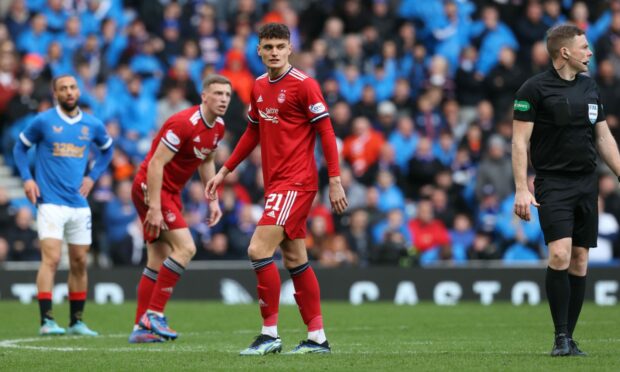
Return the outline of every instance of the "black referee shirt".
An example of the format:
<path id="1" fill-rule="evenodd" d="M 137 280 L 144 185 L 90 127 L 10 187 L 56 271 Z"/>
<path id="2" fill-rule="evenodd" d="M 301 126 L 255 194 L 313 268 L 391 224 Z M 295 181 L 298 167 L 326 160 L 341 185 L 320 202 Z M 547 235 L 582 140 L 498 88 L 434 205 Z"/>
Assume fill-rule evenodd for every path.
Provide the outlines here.
<path id="1" fill-rule="evenodd" d="M 591 173 L 595 170 L 597 159 L 594 130 L 595 124 L 606 119 L 601 102 L 598 87 L 593 79 L 580 73 L 571 81 L 563 80 L 553 68 L 536 75 L 526 81 L 516 93 L 514 105 L 514 119 L 534 123 L 530 144 L 531 160 L 537 175 L 571 175 Z"/>

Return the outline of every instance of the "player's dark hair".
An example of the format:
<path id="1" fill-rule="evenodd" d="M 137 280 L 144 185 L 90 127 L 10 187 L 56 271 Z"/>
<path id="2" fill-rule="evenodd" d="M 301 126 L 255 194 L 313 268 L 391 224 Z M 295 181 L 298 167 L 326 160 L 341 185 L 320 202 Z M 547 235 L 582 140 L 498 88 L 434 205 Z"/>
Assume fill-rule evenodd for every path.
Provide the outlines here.
<path id="1" fill-rule="evenodd" d="M 566 46 L 575 36 L 579 36 L 585 34 L 583 30 L 576 26 L 571 24 L 562 24 L 557 26 L 556 26 L 547 31 L 546 37 L 547 41 L 546 43 L 548 52 L 552 59 L 558 57 L 561 48 Z"/>
<path id="2" fill-rule="evenodd" d="M 260 28 L 258 33 L 259 41 L 263 39 L 281 39 L 290 40 L 290 32 L 287 26 L 283 24 L 277 23 L 267 23 Z"/>
<path id="3" fill-rule="evenodd" d="M 69 74 L 62 74 L 53 78 L 51 84 L 52 91 L 55 91 L 56 89 L 56 84 L 58 80 L 68 77 L 75 78 L 73 75 Z"/>
<path id="4" fill-rule="evenodd" d="M 202 89 L 205 90 L 212 84 L 227 84 L 231 86 L 232 89 L 232 85 L 229 79 L 221 75 L 217 74 L 209 74 L 203 81 L 202 85 Z"/>

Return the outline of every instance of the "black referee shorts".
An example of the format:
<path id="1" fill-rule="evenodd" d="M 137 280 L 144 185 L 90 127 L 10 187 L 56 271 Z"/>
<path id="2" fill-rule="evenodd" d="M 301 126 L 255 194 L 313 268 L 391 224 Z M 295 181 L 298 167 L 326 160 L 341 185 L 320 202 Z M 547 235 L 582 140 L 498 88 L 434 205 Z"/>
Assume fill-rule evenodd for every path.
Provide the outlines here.
<path id="1" fill-rule="evenodd" d="M 539 211 L 540 224 L 544 235 L 545 243 L 572 236 L 572 245 L 589 248 L 596 247 L 598 232 L 598 178 L 595 172 L 589 174 L 570 177 L 562 176 L 537 175 L 534 182 L 536 200 L 540 204 Z"/>

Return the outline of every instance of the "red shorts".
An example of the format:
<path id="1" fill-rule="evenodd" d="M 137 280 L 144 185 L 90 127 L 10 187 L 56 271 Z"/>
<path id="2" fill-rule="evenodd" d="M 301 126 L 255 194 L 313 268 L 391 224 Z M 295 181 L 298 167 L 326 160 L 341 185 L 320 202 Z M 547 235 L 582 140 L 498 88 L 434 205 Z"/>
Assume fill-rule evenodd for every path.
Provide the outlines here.
<path id="1" fill-rule="evenodd" d="M 161 208 L 164 221 L 170 230 L 185 228 L 188 226 L 182 215 L 182 205 L 180 193 L 171 193 L 163 189 L 161 191 Z M 132 191 L 132 199 L 134 205 L 143 225 L 143 235 L 146 241 L 146 233 L 144 230 L 144 223 L 147 212 L 149 208 L 147 204 L 148 194 L 145 177 L 137 176 L 133 182 Z M 157 239 L 149 239 L 148 242 L 151 242 Z"/>
<path id="2" fill-rule="evenodd" d="M 306 221 L 317 191 L 276 191 L 266 196 L 264 212 L 257 225 L 278 225 L 284 227 L 284 231 L 288 239 L 302 239 L 306 237 Z"/>

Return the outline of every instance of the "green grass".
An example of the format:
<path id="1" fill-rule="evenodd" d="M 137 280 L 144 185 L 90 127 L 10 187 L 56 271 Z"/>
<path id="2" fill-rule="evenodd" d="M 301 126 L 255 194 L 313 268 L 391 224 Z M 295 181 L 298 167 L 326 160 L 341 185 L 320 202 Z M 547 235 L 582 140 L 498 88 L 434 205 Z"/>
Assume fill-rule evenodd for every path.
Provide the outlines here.
<path id="1" fill-rule="evenodd" d="M 0 301 L 0 371 L 63 370 L 99 371 L 184 370 L 248 370 L 252 369 L 303 370 L 364 370 L 383 371 L 420 370 L 489 370 L 494 371 L 565 370 L 620 370 L 620 327 L 618 307 L 600 307 L 586 303 L 576 335 L 582 349 L 591 355 L 586 358 L 552 358 L 548 356 L 552 343 L 552 328 L 547 306 L 517 307 L 507 304 L 496 304 L 487 307 L 476 304 L 463 304 L 453 307 L 442 307 L 431 304 L 420 304 L 416 306 L 396 306 L 384 303 L 353 306 L 342 303 L 324 303 L 323 309 L 327 335 L 333 348 L 332 355 L 241 357 L 237 353 L 249 344 L 259 329 L 260 321 L 257 306 L 228 306 L 211 302 L 170 302 L 167 311 L 171 325 L 180 332 L 180 338 L 174 342 L 150 345 L 131 345 L 126 342 L 133 318 L 133 303 L 117 306 L 87 304 L 87 324 L 104 335 L 97 338 L 67 337 L 41 338 L 37 336 L 37 304 L 27 305 Z M 279 327 L 286 352 L 307 335 L 296 308 L 284 305 L 281 309 Z M 55 315 L 61 325 L 66 325 L 68 305 L 55 306 Z"/>

